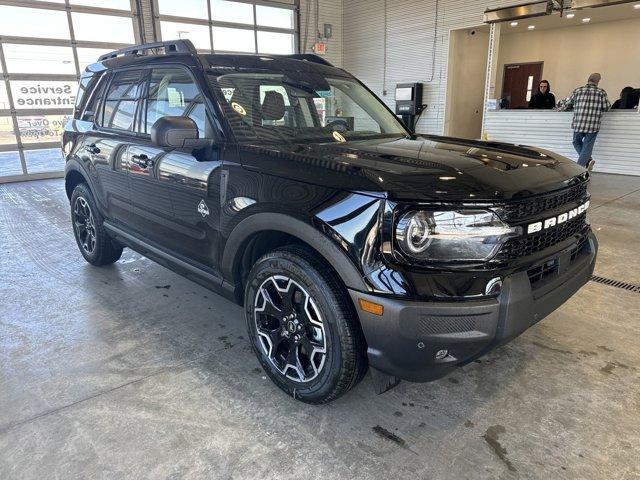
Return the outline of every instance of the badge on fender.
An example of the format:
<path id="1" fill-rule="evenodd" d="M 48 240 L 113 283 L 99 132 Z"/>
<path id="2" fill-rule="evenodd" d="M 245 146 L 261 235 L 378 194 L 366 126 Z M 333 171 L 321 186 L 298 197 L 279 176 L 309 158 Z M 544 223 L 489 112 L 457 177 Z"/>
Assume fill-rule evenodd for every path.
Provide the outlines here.
<path id="1" fill-rule="evenodd" d="M 209 215 L 209 209 L 207 205 L 204 200 L 201 200 L 198 206 L 197 211 L 201 214 L 203 218 Z"/>

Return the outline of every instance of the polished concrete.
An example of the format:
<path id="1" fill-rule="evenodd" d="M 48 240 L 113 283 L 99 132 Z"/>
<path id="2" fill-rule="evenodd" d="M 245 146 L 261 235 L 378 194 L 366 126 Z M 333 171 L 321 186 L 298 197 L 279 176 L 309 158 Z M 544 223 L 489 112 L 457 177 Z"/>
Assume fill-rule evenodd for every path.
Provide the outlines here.
<path id="1" fill-rule="evenodd" d="M 69 208 L 61 179 L 0 186 L 0 479 L 181 478 L 287 479 L 342 478 L 480 479 L 511 478 L 640 480 L 640 294 L 591 282 L 558 311 L 507 346 L 435 383 L 404 384 L 381 396 L 375 395 L 368 377 L 355 390 L 330 405 L 318 407 L 301 404 L 284 395 L 265 378 L 248 344 L 241 308 L 129 250 L 113 267 L 95 268 L 85 263 L 77 250 L 69 221 Z M 596 274 L 640 285 L 640 178 L 595 174 L 591 220 L 602 245 Z"/>

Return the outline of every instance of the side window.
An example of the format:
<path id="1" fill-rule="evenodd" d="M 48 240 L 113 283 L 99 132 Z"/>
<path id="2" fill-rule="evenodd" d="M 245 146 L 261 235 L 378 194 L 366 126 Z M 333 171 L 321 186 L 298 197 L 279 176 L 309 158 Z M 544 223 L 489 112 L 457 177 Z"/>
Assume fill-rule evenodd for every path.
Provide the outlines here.
<path id="1" fill-rule="evenodd" d="M 205 138 L 206 113 L 202 95 L 190 75 L 183 69 L 172 67 L 152 69 L 149 85 L 146 112 L 146 118 L 144 122 L 144 133 L 150 133 L 154 122 L 164 116 L 186 116 L 194 120 L 198 128 L 200 138 Z"/>
<path id="2" fill-rule="evenodd" d="M 98 111 L 101 105 L 102 98 L 104 94 L 105 87 L 108 82 L 108 74 L 105 74 L 98 78 L 93 86 L 93 92 L 87 94 L 89 97 L 81 116 L 80 119 L 86 121 L 93 121 L 100 118 Z"/>
<path id="3" fill-rule="evenodd" d="M 141 71 L 124 71 L 115 73 L 104 101 L 103 108 L 103 116 L 101 126 L 108 128 L 127 130 L 133 129 L 136 106 L 139 97 L 141 85 L 140 82 Z"/>

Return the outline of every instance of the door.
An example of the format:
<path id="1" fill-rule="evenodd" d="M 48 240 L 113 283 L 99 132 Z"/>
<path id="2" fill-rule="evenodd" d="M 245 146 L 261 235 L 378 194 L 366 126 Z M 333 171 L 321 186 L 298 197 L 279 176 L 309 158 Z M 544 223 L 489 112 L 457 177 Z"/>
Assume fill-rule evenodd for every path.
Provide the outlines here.
<path id="1" fill-rule="evenodd" d="M 142 110 L 140 129 L 149 139 L 149 144 L 130 148 L 132 200 L 140 215 L 151 221 L 155 219 L 154 233 L 160 236 L 158 243 L 187 260 L 217 269 L 217 244 L 220 201 L 219 192 L 221 166 L 220 151 L 216 146 L 194 151 L 178 150 L 166 152 L 150 144 L 151 129 L 156 120 L 164 116 L 186 116 L 193 119 L 199 130 L 199 138 L 213 138 L 202 94 L 195 80 L 187 69 L 179 66 L 152 68 Z M 153 159 L 152 165 L 145 169 L 139 162 Z M 134 169 L 141 170 L 133 174 Z"/>
<path id="2" fill-rule="evenodd" d="M 504 66 L 503 84 L 502 91 L 502 98 L 507 100 L 507 108 L 514 109 L 528 108 L 528 104 L 531 97 L 537 91 L 537 87 L 542 78 L 543 62 L 537 62 L 533 63 L 509 64 Z"/>

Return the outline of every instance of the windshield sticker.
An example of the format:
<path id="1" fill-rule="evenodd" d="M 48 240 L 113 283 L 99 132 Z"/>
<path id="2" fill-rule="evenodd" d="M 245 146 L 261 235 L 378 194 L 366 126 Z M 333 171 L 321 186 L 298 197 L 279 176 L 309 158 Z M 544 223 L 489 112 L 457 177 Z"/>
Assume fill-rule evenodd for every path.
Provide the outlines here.
<path id="1" fill-rule="evenodd" d="M 319 90 L 315 93 L 321 98 L 329 98 L 333 97 L 333 92 L 330 90 L 323 91 Z"/>
<path id="2" fill-rule="evenodd" d="M 229 102 L 231 99 L 235 90 L 235 88 L 222 88 L 221 90 L 226 101 Z"/>
<path id="3" fill-rule="evenodd" d="M 332 134 L 334 138 L 334 139 L 339 142 L 346 142 L 346 140 L 339 132 L 335 131 L 334 130 Z"/>
<path id="4" fill-rule="evenodd" d="M 246 111 L 241 105 L 236 102 L 231 102 L 231 107 L 239 114 L 243 116 L 247 115 L 246 114 Z"/>

